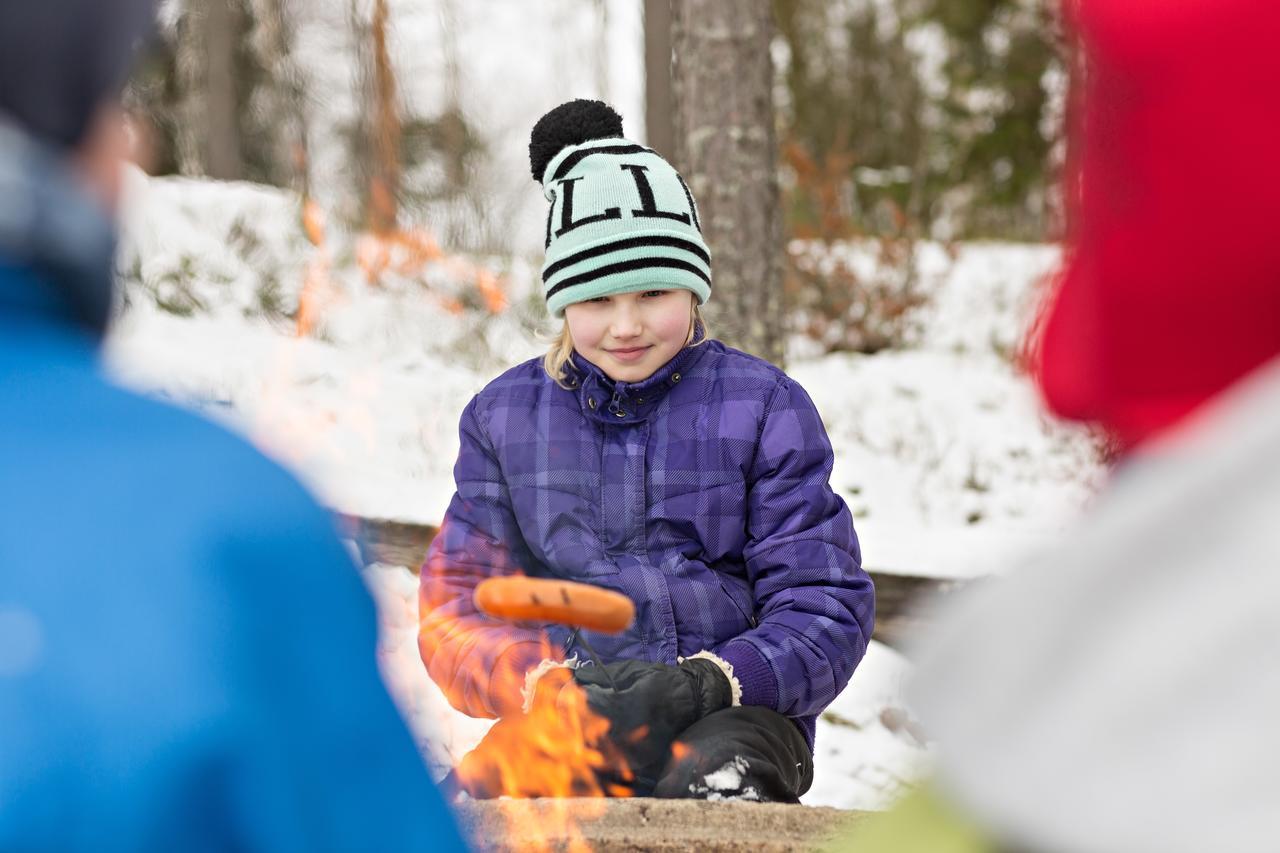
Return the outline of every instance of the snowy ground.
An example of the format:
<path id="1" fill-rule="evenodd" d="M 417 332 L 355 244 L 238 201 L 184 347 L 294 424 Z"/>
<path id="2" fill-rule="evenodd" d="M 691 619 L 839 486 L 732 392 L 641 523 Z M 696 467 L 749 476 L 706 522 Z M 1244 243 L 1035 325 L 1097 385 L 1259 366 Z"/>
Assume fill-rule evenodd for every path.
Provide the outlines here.
<path id="1" fill-rule="evenodd" d="M 437 523 L 451 493 L 457 417 L 470 396 L 503 367 L 544 348 L 530 331 L 539 304 L 527 293 L 535 272 L 527 261 L 448 258 L 370 287 L 342 248 L 333 249 L 332 271 L 317 292 L 317 324 L 308 336 L 298 337 L 293 319 L 305 271 L 327 259 L 304 238 L 298 200 L 284 192 L 245 185 L 145 178 L 133 173 L 123 258 L 128 307 L 108 342 L 109 365 L 124 383 L 206 413 L 240 431 L 298 473 L 334 509 L 363 516 Z M 1047 541 L 1078 512 L 1101 474 L 1088 438 L 1045 421 L 1029 384 L 1008 362 L 1035 282 L 1057 259 L 1052 247 L 967 245 L 951 260 L 936 246 L 924 246 L 920 267 L 937 280 L 937 297 L 925 316 L 923 342 L 914 349 L 867 356 L 833 356 L 794 363 L 790 371 L 816 398 L 837 452 L 833 483 L 854 510 L 868 568 L 942 576 L 970 576 L 997 570 L 1009 553 Z M 816 783 L 806 803 L 860 808 L 878 808 L 927 766 L 928 754 L 901 701 L 901 685 L 910 667 L 897 653 L 875 643 L 850 685 L 819 726 Z M 416 580 L 405 567 L 375 566 L 365 571 L 383 617 L 382 660 L 389 684 L 434 763 L 441 767 L 463 752 L 488 726 L 453 712 L 426 676 L 416 652 Z M 472 276 L 477 266 L 504 276 L 511 307 L 495 315 L 476 305 Z"/>
<path id="2" fill-rule="evenodd" d="M 378 287 L 367 286 L 355 266 L 339 257 L 321 300 L 317 328 L 300 339 L 287 315 L 296 306 L 303 268 L 319 254 L 303 239 L 297 202 L 290 194 L 259 187 L 173 179 L 149 181 L 134 173 L 124 268 L 129 278 L 129 307 L 109 343 L 110 361 L 123 381 L 219 417 L 283 459 L 334 508 L 356 515 L 436 524 L 451 494 L 457 417 L 470 397 L 503 368 L 546 349 L 528 330 L 539 307 L 528 298 L 533 266 L 504 260 L 490 266 L 507 277 L 513 307 L 496 316 L 479 309 L 456 314 L 445 308 L 471 286 L 449 263 L 429 264 L 418 277 L 389 277 Z M 953 263 L 935 246 L 924 246 L 922 268 L 940 280 L 920 347 L 869 356 L 839 355 L 791 364 L 790 371 L 814 396 L 837 451 L 834 484 L 853 508 L 869 568 L 944 577 L 995 572 L 1009 550 L 1046 541 L 1084 505 L 1101 473 L 1092 443 L 1082 433 L 1054 424 L 1040 413 L 1034 390 L 1006 359 L 1019 333 L 1033 284 L 1056 260 L 1053 248 L 1009 245 L 962 246 Z"/>
<path id="3" fill-rule="evenodd" d="M 839 355 L 792 364 L 789 371 L 813 394 L 837 452 L 833 483 L 852 508 L 868 567 L 881 571 L 944 577 L 968 577 L 1000 572 L 1019 552 L 1050 543 L 1095 492 L 1103 473 L 1094 443 L 1080 429 L 1063 425 L 1046 416 L 1028 378 L 1014 370 L 1010 360 L 1038 296 L 1037 283 L 1054 268 L 1059 253 L 1054 247 L 988 244 L 963 245 L 953 261 L 937 244 L 921 247 L 920 273 L 937 294 L 925 311 L 921 344 L 909 350 L 881 352 L 873 356 Z"/>

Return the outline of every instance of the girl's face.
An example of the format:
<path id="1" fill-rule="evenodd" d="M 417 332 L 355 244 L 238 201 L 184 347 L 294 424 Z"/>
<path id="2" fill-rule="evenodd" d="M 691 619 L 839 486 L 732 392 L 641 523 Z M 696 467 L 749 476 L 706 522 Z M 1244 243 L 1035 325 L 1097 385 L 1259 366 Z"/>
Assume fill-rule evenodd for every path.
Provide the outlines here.
<path id="1" fill-rule="evenodd" d="M 682 289 L 645 291 L 606 296 L 571 304 L 565 308 L 565 318 L 574 347 L 580 355 L 597 366 L 612 380 L 633 383 L 646 379 L 678 353 L 688 341 L 692 327 L 693 293 Z"/>

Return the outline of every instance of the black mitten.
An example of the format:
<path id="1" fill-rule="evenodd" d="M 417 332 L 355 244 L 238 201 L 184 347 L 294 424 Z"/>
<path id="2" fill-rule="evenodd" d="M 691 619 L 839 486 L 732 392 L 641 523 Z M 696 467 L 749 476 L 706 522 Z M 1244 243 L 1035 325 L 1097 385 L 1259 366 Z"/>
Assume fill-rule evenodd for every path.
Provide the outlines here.
<path id="1" fill-rule="evenodd" d="M 574 671 L 574 679 L 585 689 L 590 709 L 610 720 L 610 738 L 626 759 L 639 787 L 652 782 L 665 764 L 673 742 L 685 729 L 705 716 L 732 705 L 732 687 L 726 674 L 712 661 L 699 658 L 683 661 L 677 666 L 639 661 L 622 661 L 609 664 L 580 667 Z"/>
<path id="2" fill-rule="evenodd" d="M 678 667 L 693 679 L 696 693 L 699 698 L 699 719 L 717 711 L 730 707 L 733 703 L 733 688 L 729 678 L 721 667 L 712 661 L 704 658 L 691 658 L 681 662 Z"/>

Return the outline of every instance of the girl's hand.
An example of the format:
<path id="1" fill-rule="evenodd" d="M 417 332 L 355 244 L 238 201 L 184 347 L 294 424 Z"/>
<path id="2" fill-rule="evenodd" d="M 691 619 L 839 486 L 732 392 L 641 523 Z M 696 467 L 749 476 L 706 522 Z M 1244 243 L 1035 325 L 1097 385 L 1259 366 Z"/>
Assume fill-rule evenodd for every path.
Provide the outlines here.
<path id="1" fill-rule="evenodd" d="M 639 661 L 621 661 L 609 664 L 583 666 L 573 671 L 573 679 L 586 691 L 589 708 L 610 720 L 610 738 L 623 754 L 641 787 L 656 780 L 668 761 L 672 742 L 687 728 L 707 715 L 732 706 L 733 698 L 731 683 L 723 670 L 709 659 L 686 659 L 677 666 Z"/>

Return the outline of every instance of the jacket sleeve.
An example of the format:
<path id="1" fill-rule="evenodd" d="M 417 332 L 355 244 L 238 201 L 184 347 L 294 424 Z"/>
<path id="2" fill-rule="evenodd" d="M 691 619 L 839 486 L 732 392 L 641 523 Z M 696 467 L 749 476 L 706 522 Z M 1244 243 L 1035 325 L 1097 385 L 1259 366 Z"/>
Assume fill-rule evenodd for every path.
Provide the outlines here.
<path id="1" fill-rule="evenodd" d="M 513 512 L 509 493 L 492 447 L 480 421 L 477 397 L 465 408 L 460 421 L 460 451 L 454 470 L 457 489 L 421 570 L 419 650 L 429 674 L 454 707 L 474 717 L 501 717 L 520 709 L 525 673 L 543 660 L 556 657 L 545 631 L 503 623 L 479 613 L 473 602 L 474 589 L 489 576 L 526 574 L 531 558 Z"/>
<path id="2" fill-rule="evenodd" d="M 820 713 L 842 690 L 865 653 L 874 618 L 874 590 L 870 577 L 862 570 L 860 550 L 849 509 L 829 485 L 834 455 L 818 411 L 802 387 L 784 378 L 767 404 L 749 482 L 746 518 L 748 538 L 744 558 L 759 620 L 755 627 L 713 650 L 732 665 L 743 689 L 742 703 L 767 706 L 792 717 Z"/>
<path id="3" fill-rule="evenodd" d="M 172 634 L 158 637 L 157 660 L 172 654 L 170 646 L 190 653 L 189 681 L 167 687 L 182 696 L 176 707 L 199 709 L 198 724 L 165 735 L 164 759 L 151 762 L 159 783 L 151 798 L 161 797 L 174 812 L 154 826 L 172 828 L 175 836 L 158 841 L 155 848 L 304 849 L 465 850 L 458 830 L 380 676 L 376 656 L 377 628 L 373 603 L 326 515 L 282 474 L 249 480 L 259 494 L 233 511 L 240 520 L 215 534 L 207 521 L 209 549 L 198 579 L 203 595 L 187 625 L 175 620 Z"/>

